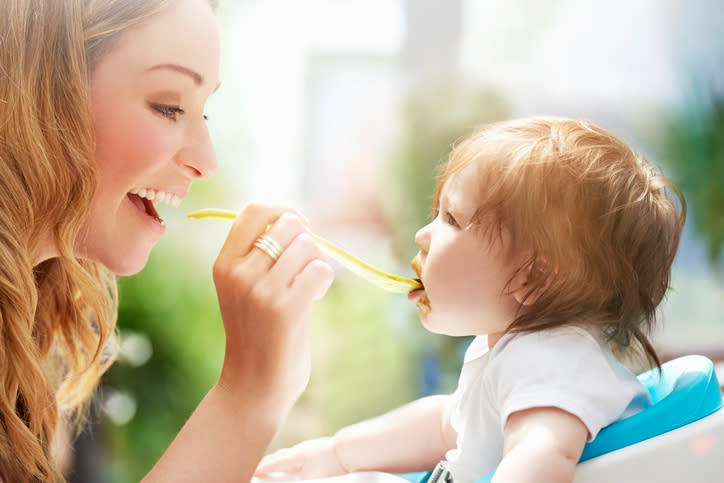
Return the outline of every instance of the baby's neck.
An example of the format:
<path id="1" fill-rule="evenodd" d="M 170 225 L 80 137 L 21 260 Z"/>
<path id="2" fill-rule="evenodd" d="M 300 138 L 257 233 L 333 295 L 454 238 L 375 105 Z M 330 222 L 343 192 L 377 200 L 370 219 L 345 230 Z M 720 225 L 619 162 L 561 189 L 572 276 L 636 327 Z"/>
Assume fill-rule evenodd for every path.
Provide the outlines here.
<path id="1" fill-rule="evenodd" d="M 492 333 L 487 335 L 487 341 L 489 349 L 492 350 L 495 344 L 501 339 L 504 334 L 503 332 L 495 332 L 497 333 Z"/>

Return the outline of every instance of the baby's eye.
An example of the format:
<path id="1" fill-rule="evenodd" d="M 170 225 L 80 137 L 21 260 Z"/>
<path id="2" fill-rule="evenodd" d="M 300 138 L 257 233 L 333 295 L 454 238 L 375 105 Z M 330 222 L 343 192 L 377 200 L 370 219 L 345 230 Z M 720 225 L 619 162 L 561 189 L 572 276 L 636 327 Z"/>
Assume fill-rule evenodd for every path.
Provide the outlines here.
<path id="1" fill-rule="evenodd" d="M 449 213 L 445 213 L 445 219 L 448 224 L 452 226 L 457 227 L 459 226 L 456 220 L 453 215 Z"/>
<path id="2" fill-rule="evenodd" d="M 153 104 L 152 108 L 164 117 L 172 121 L 177 121 L 179 114 L 184 114 L 184 110 L 177 106 L 173 106 L 158 104 Z"/>

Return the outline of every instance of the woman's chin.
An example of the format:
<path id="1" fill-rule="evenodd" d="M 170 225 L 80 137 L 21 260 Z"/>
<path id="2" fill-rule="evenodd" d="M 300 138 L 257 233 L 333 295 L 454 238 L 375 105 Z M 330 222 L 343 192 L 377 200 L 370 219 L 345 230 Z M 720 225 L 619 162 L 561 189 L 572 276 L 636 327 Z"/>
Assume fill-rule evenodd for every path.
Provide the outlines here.
<path id="1" fill-rule="evenodd" d="M 128 253 L 120 257 L 107 257 L 98 261 L 101 263 L 113 273 L 119 276 L 130 276 L 139 273 L 147 264 L 150 253 L 150 251 L 143 253 Z"/>

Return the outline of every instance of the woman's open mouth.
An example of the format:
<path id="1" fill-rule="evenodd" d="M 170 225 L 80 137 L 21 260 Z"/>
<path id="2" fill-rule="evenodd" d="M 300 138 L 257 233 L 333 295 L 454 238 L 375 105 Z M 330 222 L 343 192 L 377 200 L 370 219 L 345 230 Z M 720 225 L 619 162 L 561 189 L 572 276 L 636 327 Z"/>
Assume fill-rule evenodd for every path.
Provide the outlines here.
<path id="1" fill-rule="evenodd" d="M 160 217 L 152 201 L 146 198 L 142 198 L 136 194 L 128 193 L 127 195 L 131 202 L 140 210 L 160 224 L 164 224 L 163 220 Z"/>
<path id="2" fill-rule="evenodd" d="M 181 200 L 179 197 L 171 193 L 158 190 L 143 188 L 131 190 L 127 195 L 129 199 L 139 210 L 163 226 L 164 222 L 155 208 L 155 204 L 163 202 L 173 206 L 178 206 Z"/>

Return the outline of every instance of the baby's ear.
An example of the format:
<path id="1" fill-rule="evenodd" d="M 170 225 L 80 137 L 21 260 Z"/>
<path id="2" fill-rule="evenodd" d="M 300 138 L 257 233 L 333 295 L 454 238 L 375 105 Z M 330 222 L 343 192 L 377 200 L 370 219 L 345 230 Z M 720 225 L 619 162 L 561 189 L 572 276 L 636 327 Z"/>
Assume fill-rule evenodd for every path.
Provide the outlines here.
<path id="1" fill-rule="evenodd" d="M 557 275 L 558 271 L 557 267 L 552 267 L 545 257 L 538 257 L 535 262 L 529 265 L 514 276 L 510 283 L 511 293 L 519 304 L 526 306 L 533 305 L 552 283 Z"/>

